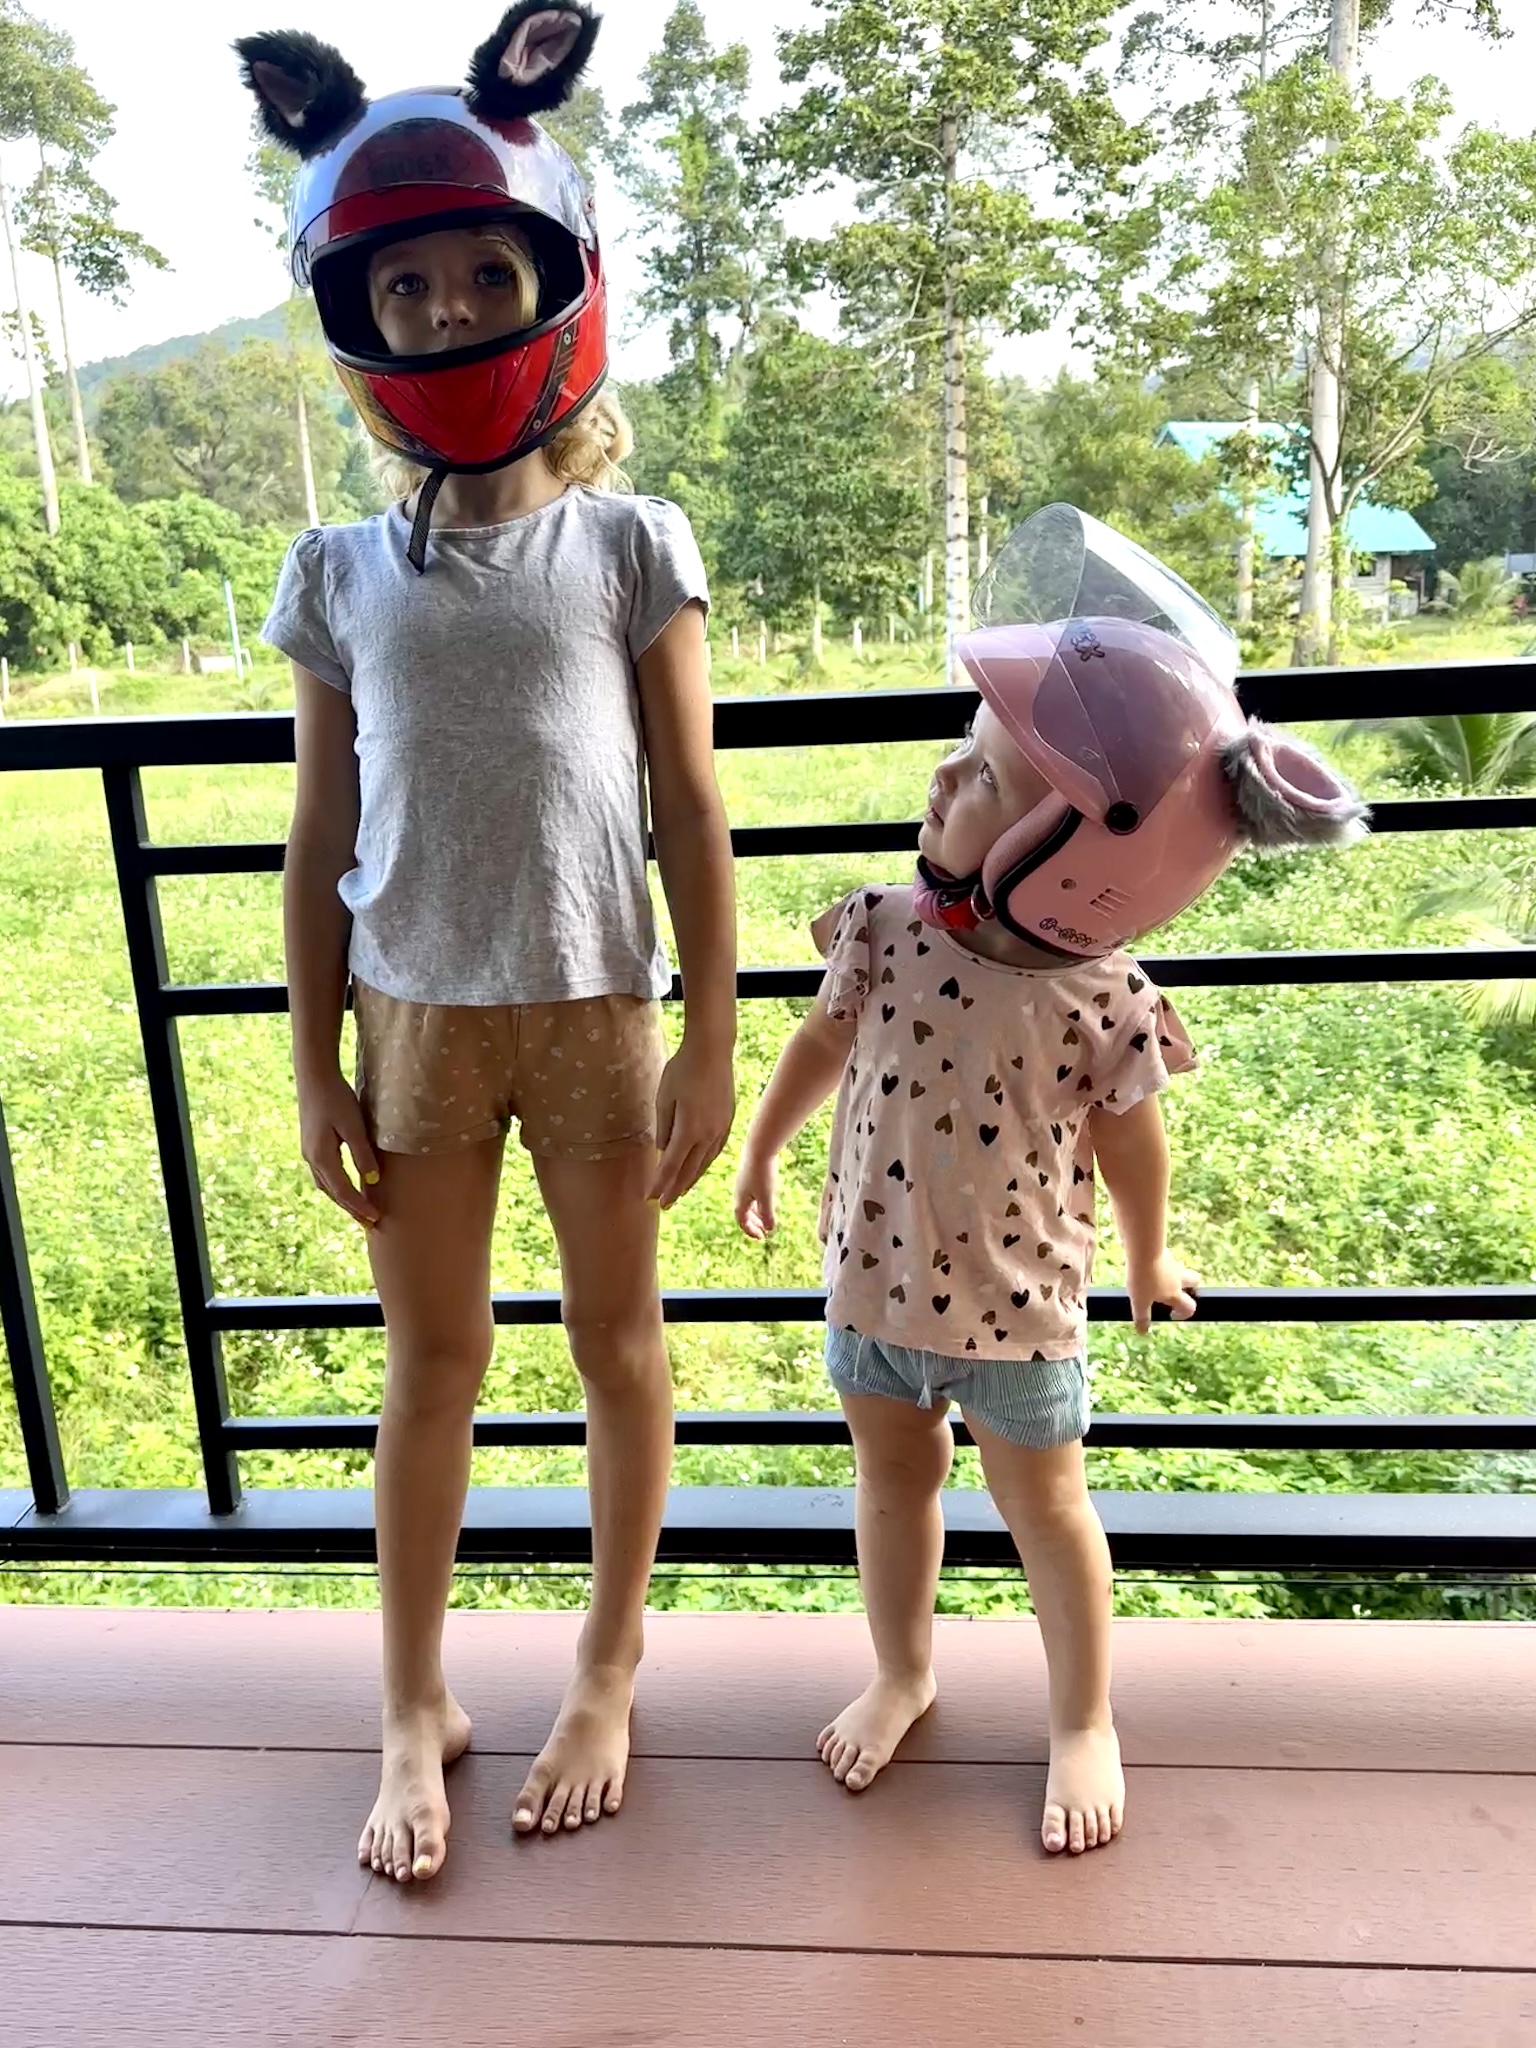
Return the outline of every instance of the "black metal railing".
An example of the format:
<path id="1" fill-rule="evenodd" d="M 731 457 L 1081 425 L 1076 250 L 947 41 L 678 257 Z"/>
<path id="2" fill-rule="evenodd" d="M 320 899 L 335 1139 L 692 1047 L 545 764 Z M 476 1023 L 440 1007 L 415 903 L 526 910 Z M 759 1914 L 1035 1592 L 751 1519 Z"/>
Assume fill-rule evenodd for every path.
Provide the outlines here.
<path id="1" fill-rule="evenodd" d="M 0 1122 L 0 1305 L 31 1489 L 0 1494 L 0 1554 L 82 1559 L 236 1556 L 249 1560 L 368 1558 L 372 1550 L 371 1502 L 364 1491 L 241 1490 L 240 1454 L 371 1448 L 376 1417 L 257 1418 L 232 1415 L 220 1349 L 225 1332 L 381 1327 L 376 1297 L 219 1297 L 213 1287 L 178 1028 L 181 1017 L 283 1012 L 286 988 L 268 984 L 172 984 L 157 899 L 160 877 L 280 871 L 281 844 L 156 846 L 148 833 L 141 770 L 292 762 L 292 717 L 249 715 L 0 725 L 0 771 L 91 769 L 101 773 L 164 1188 L 204 1478 L 203 1491 L 98 1490 L 70 1497 L 2 1118 Z M 1098 1496 L 1119 1562 L 1171 1567 L 1536 1568 L 1536 1494 L 1127 1493 Z M 1237 1451 L 1536 1451 L 1536 1416 L 1220 1415 L 1099 1416 L 1091 1433 L 1094 1446 Z M 1256 673 L 1240 684 L 1249 711 L 1288 722 L 1536 707 L 1536 662 Z M 845 1490 L 766 1486 L 674 1489 L 661 1551 L 669 1560 L 840 1562 L 852 1557 L 852 1502 Z M 715 735 L 720 749 L 947 741 L 961 730 L 977 699 L 962 689 L 720 700 Z M 1536 948 L 1441 948 L 1150 957 L 1150 973 L 1166 987 L 1479 980 L 1536 974 Z M 1201 1295 L 1203 1321 L 1345 1323 L 1536 1320 L 1536 1286 L 1426 1288 L 1211 1288 Z M 590 1554 L 586 1494 L 572 1488 L 474 1490 L 460 1553 L 467 1559 L 562 1561 Z M 904 822 L 743 828 L 732 835 L 738 857 L 911 852 L 918 827 Z M 846 1444 L 847 1429 L 835 1412 L 679 1416 L 680 1445 L 805 1446 Z M 1536 828 L 1536 796 L 1396 800 L 1375 807 L 1377 833 Z M 668 1321 L 778 1323 L 820 1320 L 820 1289 L 673 1291 L 663 1295 Z M 984 1495 L 952 1494 L 947 1505 L 951 1557 L 976 1563 L 1009 1556 L 1006 1533 Z M 580 1445 L 581 1415 L 510 1415 L 477 1419 L 477 1446 Z M 819 969 L 744 969 L 742 997 L 809 997 Z M 499 1294 L 493 1310 L 500 1324 L 557 1323 L 557 1295 Z M 1093 1289 L 1089 1315 L 1100 1322 L 1129 1316 L 1122 1291 Z"/>

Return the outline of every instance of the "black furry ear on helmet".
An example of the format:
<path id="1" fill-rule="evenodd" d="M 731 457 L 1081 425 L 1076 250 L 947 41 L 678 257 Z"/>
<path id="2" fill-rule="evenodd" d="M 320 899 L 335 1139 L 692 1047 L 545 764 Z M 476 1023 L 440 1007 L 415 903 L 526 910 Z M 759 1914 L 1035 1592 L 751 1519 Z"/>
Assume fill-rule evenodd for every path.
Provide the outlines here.
<path id="1" fill-rule="evenodd" d="M 592 54 L 602 20 L 578 0 L 519 0 L 472 58 L 465 99 L 472 114 L 494 122 L 516 120 L 559 107 L 569 99 Z"/>
<path id="2" fill-rule="evenodd" d="M 1276 852 L 1315 847 L 1348 845 L 1366 836 L 1369 808 L 1317 751 L 1299 739 L 1252 720 L 1243 732 L 1224 748 L 1221 759 L 1247 843 L 1259 851 Z"/>
<path id="3" fill-rule="evenodd" d="M 233 47 L 240 58 L 242 80 L 256 96 L 263 124 L 273 139 L 305 159 L 320 152 L 354 121 L 367 104 L 365 87 L 338 51 L 306 32 L 269 32 L 239 39 Z"/>

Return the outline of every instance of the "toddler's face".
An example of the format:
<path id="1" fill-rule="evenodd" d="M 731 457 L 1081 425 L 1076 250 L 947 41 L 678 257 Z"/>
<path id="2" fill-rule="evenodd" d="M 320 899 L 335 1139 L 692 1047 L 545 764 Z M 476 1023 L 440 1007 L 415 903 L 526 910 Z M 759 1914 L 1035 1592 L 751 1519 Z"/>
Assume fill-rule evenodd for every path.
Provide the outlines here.
<path id="1" fill-rule="evenodd" d="M 1034 768 L 984 701 L 978 710 L 967 739 L 936 768 L 929 790 L 929 804 L 919 837 L 919 851 L 932 865 L 960 877 L 978 872 L 996 840 L 1050 793 L 1050 786 Z"/>
<path id="2" fill-rule="evenodd" d="M 375 254 L 369 268 L 369 295 L 374 318 L 391 353 L 403 355 L 430 354 L 500 338 L 533 323 L 537 306 L 537 275 L 530 255 L 513 231 L 501 225 L 491 230 L 460 228 L 441 230 L 386 246 Z"/>

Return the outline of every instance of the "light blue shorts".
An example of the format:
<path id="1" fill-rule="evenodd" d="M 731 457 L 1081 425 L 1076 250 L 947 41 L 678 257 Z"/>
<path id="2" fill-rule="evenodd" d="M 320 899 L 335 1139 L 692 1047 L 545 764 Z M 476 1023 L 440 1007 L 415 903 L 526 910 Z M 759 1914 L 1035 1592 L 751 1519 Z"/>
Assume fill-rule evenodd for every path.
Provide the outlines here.
<path id="1" fill-rule="evenodd" d="M 826 1360 L 830 1377 L 839 1393 L 883 1396 L 930 1409 L 936 1397 L 953 1400 L 997 1437 L 1027 1449 L 1050 1450 L 1081 1440 L 1087 1433 L 1091 1414 L 1085 1361 L 1076 1358 L 1047 1361 L 995 1360 L 972 1366 L 967 1360 L 903 1347 L 844 1328 L 827 1327 Z"/>

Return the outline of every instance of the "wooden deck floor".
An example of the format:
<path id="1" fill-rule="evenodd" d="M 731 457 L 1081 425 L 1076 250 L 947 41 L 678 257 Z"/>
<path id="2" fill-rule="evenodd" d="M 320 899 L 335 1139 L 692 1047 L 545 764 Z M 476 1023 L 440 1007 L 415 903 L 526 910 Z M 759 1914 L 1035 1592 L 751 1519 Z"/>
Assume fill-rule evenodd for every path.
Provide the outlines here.
<path id="1" fill-rule="evenodd" d="M 476 1720 L 476 1748 L 451 1778 L 456 1818 L 449 1867 L 437 1883 L 400 1892 L 353 1865 L 350 1851 L 374 1790 L 376 1619 L 355 1614 L 228 1615 L 0 1608 L 0 2041 L 8 2048 L 219 2048 L 232 2043 L 399 2048 L 1050 2048 L 1377 2048 L 1531 2048 L 1536 2042 L 1536 1628 L 1128 1623 L 1120 1626 L 1118 1699 L 1129 1772 L 1128 1830 L 1116 1845 L 1069 1865 L 1037 1850 L 1045 1719 L 1039 1643 L 1028 1624 L 946 1622 L 940 1636 L 941 1701 L 900 1762 L 860 1800 L 837 1789 L 808 1750 L 817 1728 L 864 1680 L 862 1625 L 842 1618 L 672 1617 L 653 1624 L 626 1812 L 579 1839 L 514 1844 L 506 1820 L 523 1762 L 546 1730 L 573 1647 L 568 1616 L 452 1616 L 450 1669 Z"/>

